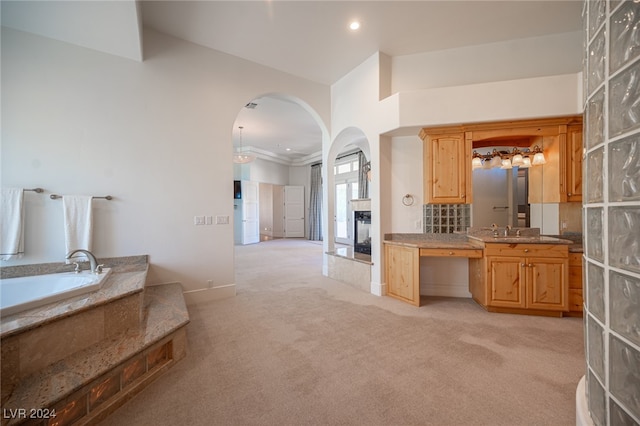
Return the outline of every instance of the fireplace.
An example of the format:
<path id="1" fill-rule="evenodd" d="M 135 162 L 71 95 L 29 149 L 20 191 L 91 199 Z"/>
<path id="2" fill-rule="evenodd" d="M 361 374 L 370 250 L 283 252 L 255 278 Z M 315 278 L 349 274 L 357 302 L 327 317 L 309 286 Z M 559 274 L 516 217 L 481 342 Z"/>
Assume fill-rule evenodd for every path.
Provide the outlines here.
<path id="1" fill-rule="evenodd" d="M 370 235 L 371 221 L 371 210 L 367 211 L 354 211 L 354 252 L 371 255 L 371 239 Z"/>

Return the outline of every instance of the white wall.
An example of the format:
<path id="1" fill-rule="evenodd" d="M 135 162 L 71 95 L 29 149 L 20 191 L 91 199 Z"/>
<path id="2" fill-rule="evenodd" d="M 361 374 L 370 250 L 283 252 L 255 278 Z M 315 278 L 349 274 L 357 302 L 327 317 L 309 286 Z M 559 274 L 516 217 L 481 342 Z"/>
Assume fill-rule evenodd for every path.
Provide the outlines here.
<path id="1" fill-rule="evenodd" d="M 528 78 L 579 73 L 582 69 L 582 33 L 579 31 L 482 45 L 392 57 L 392 89 L 394 93 L 416 90 Z M 534 62 L 537 74 L 532 73 Z"/>
<path id="2" fill-rule="evenodd" d="M 423 142 L 416 134 L 415 136 L 397 137 L 392 138 L 391 147 L 391 156 L 392 160 L 390 181 L 391 185 L 391 198 L 389 203 L 391 207 L 391 227 L 393 233 L 422 233 L 422 228 L 424 199 L 423 194 L 424 189 L 423 180 L 423 166 L 422 162 L 423 152 Z M 403 205 L 403 197 L 408 194 L 413 197 L 413 204 L 409 206 Z"/>
<path id="3" fill-rule="evenodd" d="M 237 180 L 238 178 L 238 170 L 241 170 L 242 179 L 265 183 L 269 183 L 277 185 L 289 185 L 289 166 L 288 166 L 259 158 L 256 158 L 253 162 L 241 165 L 234 165 L 234 175 Z"/>
<path id="4" fill-rule="evenodd" d="M 193 226 L 193 215 L 233 215 L 232 181 L 233 177 L 231 134 L 236 116 L 246 102 L 264 93 L 283 93 L 302 99 L 327 123 L 330 113 L 329 88 L 243 60 L 154 32 L 145 32 L 145 61 L 141 63 L 13 30 L 2 28 L 2 185 L 6 187 L 41 187 L 60 194 L 113 195 L 114 201 L 95 201 L 96 214 L 93 251 L 100 257 L 149 254 L 152 267 L 148 276 L 151 283 L 179 281 L 187 291 L 205 289 L 207 280 L 213 280 L 214 286 L 224 288 L 234 284 L 233 225 Z M 60 201 L 49 200 L 47 194 L 27 198 L 26 257 L 2 265 L 62 261 L 65 255 Z"/>
<path id="5" fill-rule="evenodd" d="M 387 161 L 383 156 L 381 147 L 382 139 L 381 134 L 390 129 L 397 127 L 397 108 L 389 108 L 387 103 L 380 103 L 380 87 L 386 87 L 381 82 L 383 76 L 388 75 L 386 67 L 390 67 L 390 62 L 384 54 L 378 53 L 373 55 L 337 82 L 332 85 L 332 136 L 331 141 L 323 144 L 323 175 L 327 176 L 323 204 L 326 208 L 327 216 L 332 218 L 334 213 L 334 183 L 333 174 L 326 171 L 332 170 L 336 156 L 348 143 L 353 143 L 354 139 L 365 140 L 369 147 L 372 177 L 369 187 L 369 193 L 372 204 L 372 267 L 371 280 L 372 292 L 376 294 L 384 294 L 382 273 L 384 264 L 382 245 L 382 236 L 387 229 L 383 220 L 388 220 L 388 214 L 380 211 L 382 200 L 387 200 L 388 182 L 384 179 L 387 172 L 381 172 Z M 334 235 L 333 221 L 326 218 L 322 226 L 326 236 Z M 332 249 L 329 239 L 325 238 L 325 252 Z"/>

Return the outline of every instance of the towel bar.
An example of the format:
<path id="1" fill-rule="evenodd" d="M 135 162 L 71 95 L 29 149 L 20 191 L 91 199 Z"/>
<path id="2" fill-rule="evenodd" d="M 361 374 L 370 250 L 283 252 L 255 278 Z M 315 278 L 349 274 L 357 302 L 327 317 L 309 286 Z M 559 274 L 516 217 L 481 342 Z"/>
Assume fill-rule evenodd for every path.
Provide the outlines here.
<path id="1" fill-rule="evenodd" d="M 112 196 L 108 195 L 106 196 L 94 196 L 91 198 L 96 199 L 101 199 L 112 200 L 113 198 Z M 63 197 L 62 195 L 52 194 L 50 196 L 51 199 L 58 199 Z"/>

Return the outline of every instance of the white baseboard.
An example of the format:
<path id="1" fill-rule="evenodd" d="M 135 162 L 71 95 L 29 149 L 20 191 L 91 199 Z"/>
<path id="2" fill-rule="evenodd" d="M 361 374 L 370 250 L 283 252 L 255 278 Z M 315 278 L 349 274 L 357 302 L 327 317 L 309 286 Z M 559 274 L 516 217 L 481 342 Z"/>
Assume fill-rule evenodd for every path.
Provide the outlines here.
<path id="1" fill-rule="evenodd" d="M 384 283 L 371 282 L 370 285 L 370 292 L 375 295 L 380 296 L 385 296 L 387 293 L 387 287 L 386 283 L 382 284 Z"/>
<path id="2" fill-rule="evenodd" d="M 593 421 L 590 416 L 586 397 L 585 386 L 585 376 L 582 377 L 578 384 L 576 391 L 576 426 L 592 426 L 594 425 Z"/>
<path id="3" fill-rule="evenodd" d="M 233 297 L 236 295 L 236 283 L 217 287 L 185 291 L 184 294 L 186 304 L 188 305 Z"/>

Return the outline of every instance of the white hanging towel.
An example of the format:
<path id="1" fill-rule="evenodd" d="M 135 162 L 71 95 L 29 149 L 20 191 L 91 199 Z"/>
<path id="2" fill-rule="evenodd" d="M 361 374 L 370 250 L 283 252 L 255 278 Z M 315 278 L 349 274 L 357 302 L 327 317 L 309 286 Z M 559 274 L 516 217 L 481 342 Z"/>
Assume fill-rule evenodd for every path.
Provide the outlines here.
<path id="1" fill-rule="evenodd" d="M 80 249 L 91 250 L 92 242 L 92 197 L 89 196 L 63 195 L 64 224 L 65 242 L 66 251 L 65 255 L 76 249 Z M 67 260 L 67 264 L 76 261 L 87 261 L 88 259 L 82 254 L 79 253 L 72 259 Z"/>
<path id="2" fill-rule="evenodd" d="M 0 260 L 7 260 L 16 259 L 23 256 L 24 252 L 24 211 L 23 206 L 24 190 L 16 188 L 2 188 L 1 193 L 0 207 L 1 211 L 0 224 Z"/>

